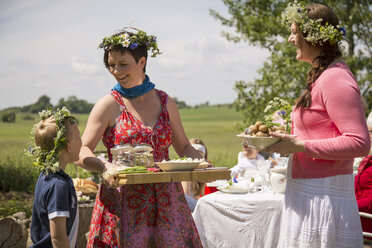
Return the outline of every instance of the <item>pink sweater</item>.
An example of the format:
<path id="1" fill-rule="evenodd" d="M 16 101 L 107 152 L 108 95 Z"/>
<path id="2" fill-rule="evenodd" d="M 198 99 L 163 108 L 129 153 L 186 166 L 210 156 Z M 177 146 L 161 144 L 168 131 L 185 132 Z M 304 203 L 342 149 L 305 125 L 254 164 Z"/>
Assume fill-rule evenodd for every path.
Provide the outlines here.
<path id="1" fill-rule="evenodd" d="M 293 154 L 293 161 L 292 178 L 319 178 L 352 173 L 354 157 L 362 157 L 369 154 L 371 143 L 362 105 L 360 91 L 352 72 L 344 62 L 340 62 L 331 66 L 323 72 L 319 78 L 313 83 L 311 93 L 312 102 L 310 109 L 300 109 L 293 112 L 293 133 L 305 142 L 305 152 L 301 152 Z"/>

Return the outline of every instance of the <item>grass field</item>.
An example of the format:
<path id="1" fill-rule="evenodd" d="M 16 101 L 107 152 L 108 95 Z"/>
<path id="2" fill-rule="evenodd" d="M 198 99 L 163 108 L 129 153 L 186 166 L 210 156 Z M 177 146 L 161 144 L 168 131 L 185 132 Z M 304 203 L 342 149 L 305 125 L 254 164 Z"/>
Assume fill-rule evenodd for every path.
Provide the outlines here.
<path id="1" fill-rule="evenodd" d="M 209 159 L 215 166 L 225 166 L 230 167 L 236 164 L 237 160 L 237 155 L 241 148 L 239 140 L 236 136 L 237 131 L 233 128 L 235 124 L 242 121 L 242 116 L 233 109 L 225 106 L 220 107 L 214 106 L 209 107 L 181 109 L 180 113 L 183 125 L 187 135 L 190 138 L 194 137 L 202 139 L 205 142 L 208 149 Z M 22 114 L 18 114 L 15 123 L 0 123 L 0 166 L 2 165 L 1 161 L 7 160 L 13 163 L 27 163 L 31 161 L 23 153 L 31 136 L 30 132 L 34 124 L 38 119 L 38 115 Z M 79 123 L 79 128 L 82 135 L 88 116 L 89 115 L 77 115 Z M 75 169 L 73 165 L 69 165 L 67 171 L 71 176 L 75 176 Z M 170 150 L 170 158 L 178 158 L 172 147 Z M 96 149 L 99 150 L 106 150 L 101 142 Z M 24 116 L 34 117 L 34 120 L 24 120 Z"/>

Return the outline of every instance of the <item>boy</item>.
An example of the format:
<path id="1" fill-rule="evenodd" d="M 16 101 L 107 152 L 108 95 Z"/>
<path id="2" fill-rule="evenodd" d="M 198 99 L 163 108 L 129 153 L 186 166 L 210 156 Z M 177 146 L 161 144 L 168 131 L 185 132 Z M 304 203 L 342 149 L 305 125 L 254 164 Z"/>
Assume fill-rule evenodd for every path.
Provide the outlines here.
<path id="1" fill-rule="evenodd" d="M 34 202 L 33 206 L 31 226 L 31 238 L 34 244 L 30 247 L 76 247 L 77 230 L 79 218 L 76 193 L 73 184 L 72 180 L 64 171 L 66 165 L 79 159 L 79 154 L 82 143 L 75 118 L 71 116 L 69 111 L 65 108 L 54 112 L 47 110 L 42 111 L 40 114 L 42 120 L 34 127 L 35 138 L 35 146 L 30 150 L 34 158 L 34 164 L 42 169 L 35 188 Z"/>

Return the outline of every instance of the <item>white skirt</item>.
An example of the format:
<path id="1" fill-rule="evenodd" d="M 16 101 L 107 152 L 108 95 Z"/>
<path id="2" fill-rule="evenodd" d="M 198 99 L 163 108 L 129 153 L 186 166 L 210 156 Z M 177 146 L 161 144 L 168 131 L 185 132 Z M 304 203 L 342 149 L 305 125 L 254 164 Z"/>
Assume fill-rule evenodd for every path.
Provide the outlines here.
<path id="1" fill-rule="evenodd" d="M 302 178 L 291 179 L 292 158 L 291 157 L 288 167 L 287 183 L 283 207 L 280 235 L 278 247 L 285 248 L 293 247 L 300 248 L 307 247 L 311 248 L 330 247 L 350 247 L 354 248 L 363 247 L 363 241 L 361 224 L 354 191 L 354 178 L 352 174 L 332 176 L 331 177 L 306 179 Z"/>

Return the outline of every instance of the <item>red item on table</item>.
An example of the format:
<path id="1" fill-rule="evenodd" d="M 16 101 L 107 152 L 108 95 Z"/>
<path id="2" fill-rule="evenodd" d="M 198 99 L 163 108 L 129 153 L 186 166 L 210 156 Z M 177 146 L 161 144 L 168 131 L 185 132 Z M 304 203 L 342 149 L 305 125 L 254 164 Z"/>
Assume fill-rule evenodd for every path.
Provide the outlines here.
<path id="1" fill-rule="evenodd" d="M 205 188 L 205 192 L 204 190 L 205 195 L 207 195 L 211 193 L 213 193 L 219 191 L 217 188 L 218 187 L 210 187 L 206 185 Z"/>

